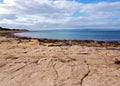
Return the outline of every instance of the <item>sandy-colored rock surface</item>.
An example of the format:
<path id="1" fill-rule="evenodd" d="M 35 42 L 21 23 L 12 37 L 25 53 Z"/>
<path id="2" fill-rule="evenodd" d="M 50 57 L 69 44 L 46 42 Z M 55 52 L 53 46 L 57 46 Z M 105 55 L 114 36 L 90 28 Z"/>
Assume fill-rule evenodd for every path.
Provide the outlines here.
<path id="1" fill-rule="evenodd" d="M 120 86 L 120 64 L 115 64 L 115 59 L 116 59 L 120 60 L 120 52 L 119 48 L 117 49 L 112 50 L 112 48 L 106 49 L 108 48 L 96 47 L 89 47 L 73 45 L 74 46 L 60 46 L 62 47 L 54 46 L 46 46 L 40 45 L 38 41 L 33 39 L 26 39 L 22 40 L 15 38 L 10 37 L 6 38 L 7 37 L 0 36 L 0 86 Z"/>

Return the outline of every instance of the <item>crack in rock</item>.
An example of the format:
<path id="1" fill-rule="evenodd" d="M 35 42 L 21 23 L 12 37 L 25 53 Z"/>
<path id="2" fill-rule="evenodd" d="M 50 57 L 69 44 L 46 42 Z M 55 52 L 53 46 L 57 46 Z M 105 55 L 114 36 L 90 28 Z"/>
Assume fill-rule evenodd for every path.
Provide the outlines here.
<path id="1" fill-rule="evenodd" d="M 52 65 L 54 66 L 52 66 L 57 76 L 58 79 L 58 72 L 55 67 L 56 63 L 54 64 Z"/>
<path id="2" fill-rule="evenodd" d="M 56 80 L 57 82 L 59 75 L 58 77 L 58 72 L 55 67 L 56 66 L 56 62 L 55 64 L 51 58 L 52 67 L 55 72 L 56 76 L 55 81 L 55 85 L 57 85 L 57 83 Z"/>
<path id="3" fill-rule="evenodd" d="M 85 59 L 85 62 L 88 68 L 88 72 L 82 77 L 80 85 L 83 86 L 83 83 L 86 77 L 88 77 L 90 72 L 91 72 L 89 66 L 89 65 Z"/>

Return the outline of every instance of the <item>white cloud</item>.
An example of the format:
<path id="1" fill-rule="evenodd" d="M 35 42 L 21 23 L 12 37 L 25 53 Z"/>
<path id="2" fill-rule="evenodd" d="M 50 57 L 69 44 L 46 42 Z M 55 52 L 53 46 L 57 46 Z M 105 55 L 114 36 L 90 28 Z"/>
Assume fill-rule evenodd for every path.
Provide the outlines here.
<path id="1" fill-rule="evenodd" d="M 14 3 L 14 0 L 4 0 L 3 2 L 5 3 L 12 4 Z"/>
<path id="2" fill-rule="evenodd" d="M 61 29 L 68 28 L 81 28 L 86 27 L 86 28 L 90 27 L 105 28 L 103 27 L 110 28 L 116 28 L 120 29 L 120 2 L 104 2 L 85 4 L 74 1 L 62 0 L 22 0 L 4 0 L 4 3 L 0 4 L 0 26 L 4 26 L 12 28 L 21 28 L 25 27 L 25 28 L 29 29 L 50 28 L 63 28 Z M 74 14 L 77 13 L 76 15 Z M 79 16 L 76 16 L 77 15 Z"/>

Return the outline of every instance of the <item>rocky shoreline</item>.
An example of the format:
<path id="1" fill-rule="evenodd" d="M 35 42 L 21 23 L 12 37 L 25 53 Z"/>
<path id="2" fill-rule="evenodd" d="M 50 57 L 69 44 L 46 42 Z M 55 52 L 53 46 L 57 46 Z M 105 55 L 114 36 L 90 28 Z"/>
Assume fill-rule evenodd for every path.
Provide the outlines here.
<path id="1" fill-rule="evenodd" d="M 48 39 L 37 38 L 23 37 L 18 36 L 14 35 L 14 33 L 27 32 L 29 31 L 25 30 L 26 31 L 11 31 L 5 32 L 7 31 L 3 32 L 5 31 L 1 32 L 1 37 L 2 35 L 5 36 L 19 38 L 20 40 L 23 39 L 34 39 L 39 41 L 41 45 L 42 43 L 43 45 L 47 43 L 49 47 L 50 46 L 67 46 L 78 45 L 82 46 L 95 47 L 120 47 L 120 42 L 116 41 L 107 42 L 103 41 L 99 41 L 89 40 L 62 40 Z"/>
<path id="2" fill-rule="evenodd" d="M 0 35 L 0 86 L 119 86 L 120 84 L 120 46 L 119 42 L 105 42 L 87 41 L 63 40 L 39 39 L 38 39 L 23 37 L 14 36 L 13 33 L 16 31 L 8 31 L 6 32 L 1 32 Z"/>

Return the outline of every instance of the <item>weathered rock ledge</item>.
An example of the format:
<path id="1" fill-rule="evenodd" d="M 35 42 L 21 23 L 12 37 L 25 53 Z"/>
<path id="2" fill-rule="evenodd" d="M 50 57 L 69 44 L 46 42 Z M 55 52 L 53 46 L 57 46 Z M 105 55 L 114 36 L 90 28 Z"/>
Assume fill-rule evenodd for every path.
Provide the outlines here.
<path id="1" fill-rule="evenodd" d="M 120 84 L 120 47 L 105 46 L 105 47 L 86 46 L 85 42 L 81 42 L 81 44 L 78 42 L 74 42 L 77 43 L 79 44 L 69 43 L 68 42 L 70 41 L 62 41 L 56 40 L 50 41 L 47 39 L 42 40 L 42 39 L 23 38 L 8 36 L 10 35 L 3 35 L 1 36 L 0 37 L 0 86 L 119 86 Z M 88 40 L 86 43 L 88 42 L 88 44 L 89 44 Z"/>

